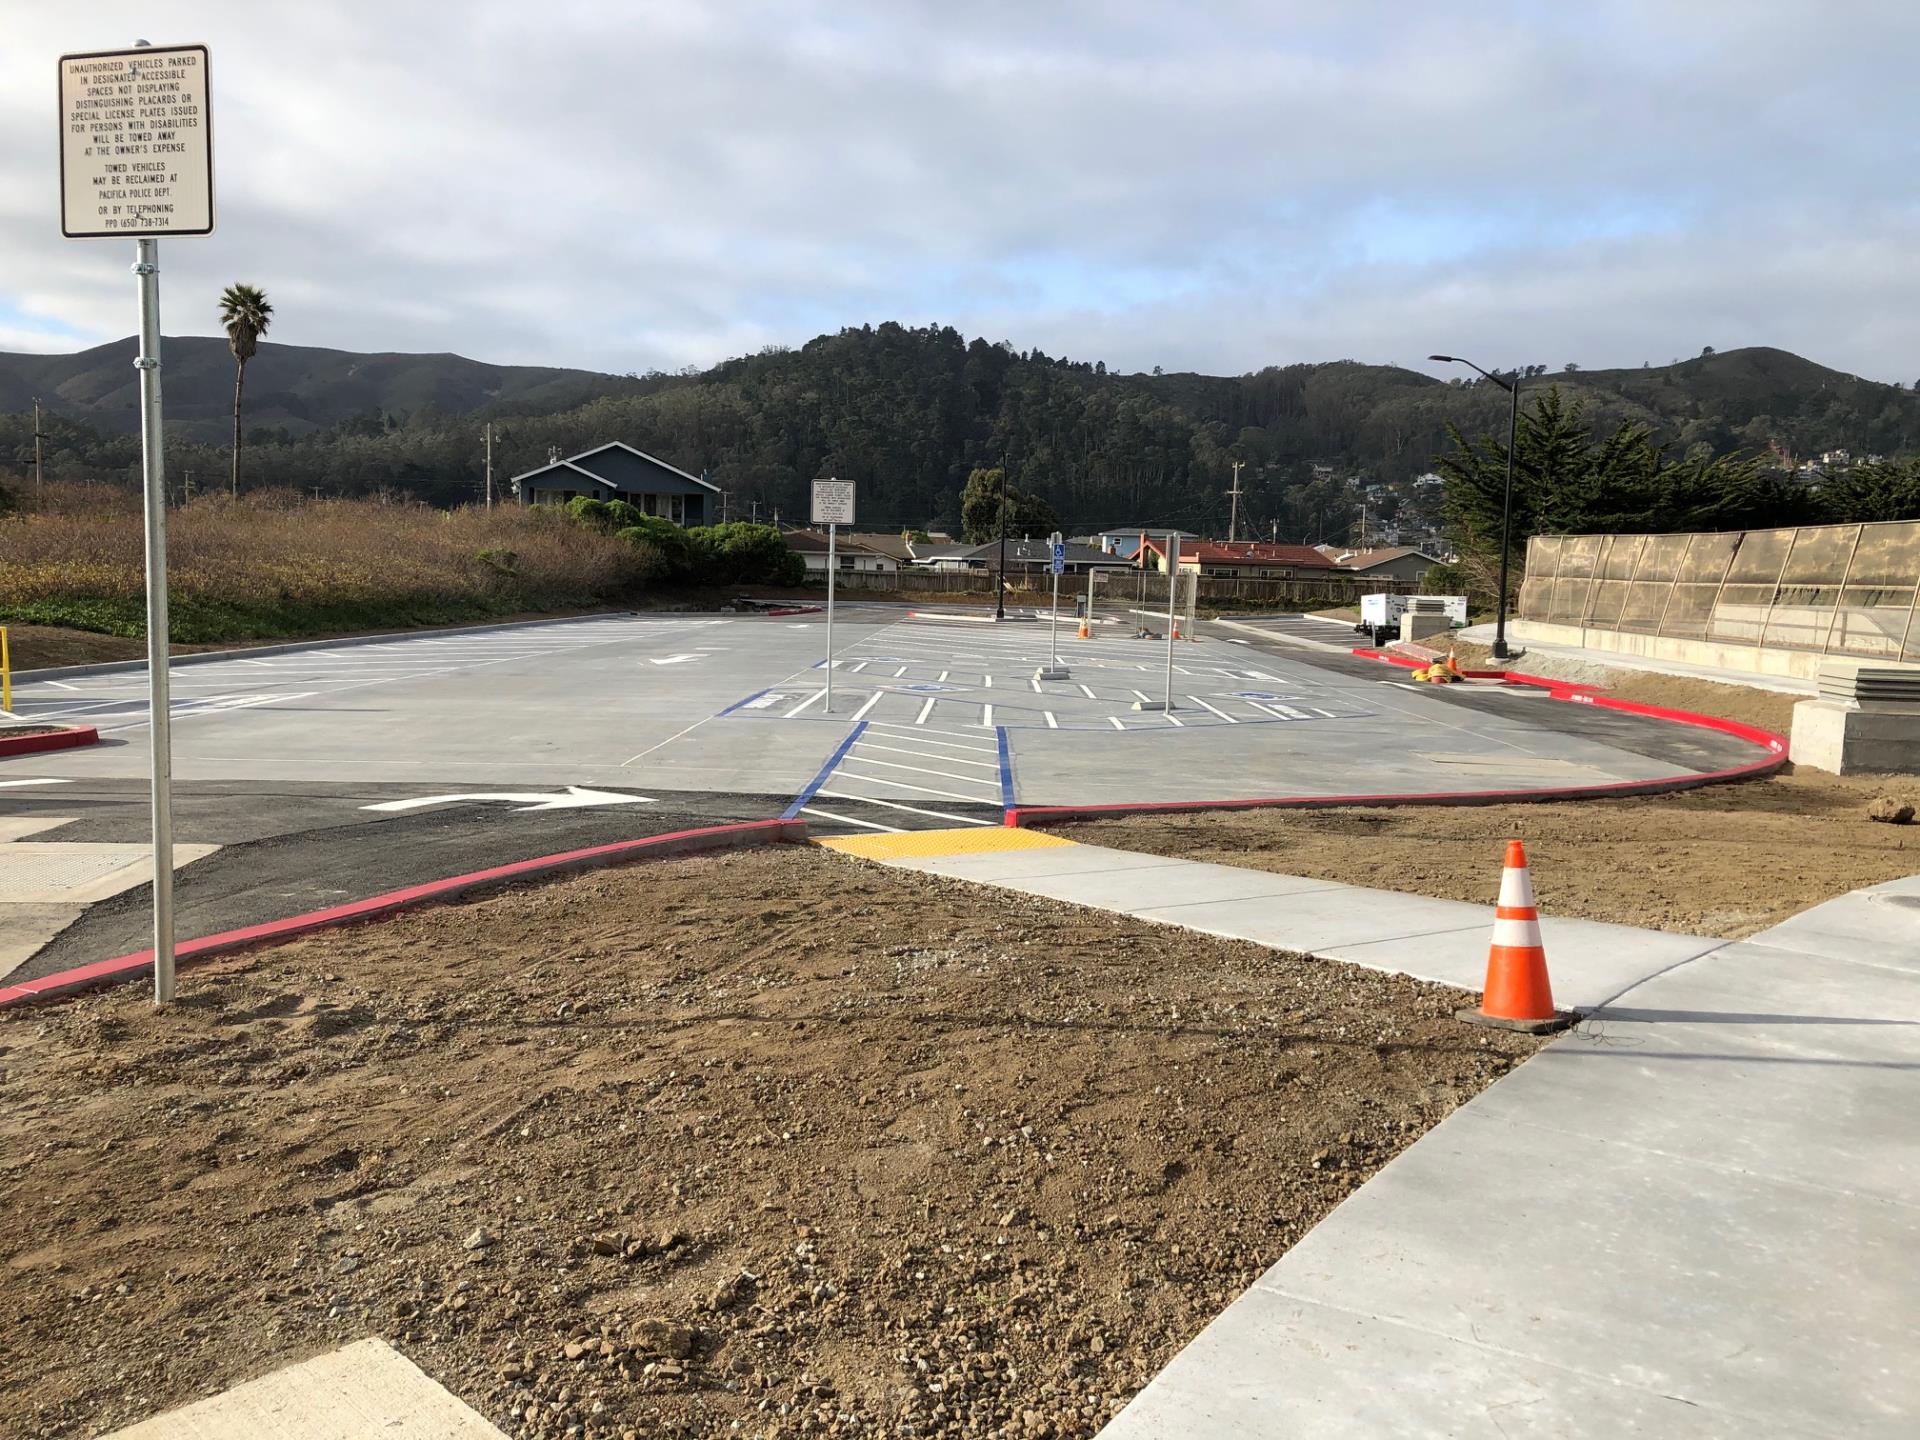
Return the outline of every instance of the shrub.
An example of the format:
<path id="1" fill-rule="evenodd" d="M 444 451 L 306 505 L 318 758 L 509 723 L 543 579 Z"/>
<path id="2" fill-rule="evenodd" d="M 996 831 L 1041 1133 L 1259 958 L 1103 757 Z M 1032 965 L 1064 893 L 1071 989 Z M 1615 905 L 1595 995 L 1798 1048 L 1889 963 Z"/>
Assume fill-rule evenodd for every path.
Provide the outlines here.
<path id="1" fill-rule="evenodd" d="M 582 525 L 609 532 L 614 529 L 607 502 L 588 497 L 580 496 L 568 501 L 565 508 L 568 515 Z"/>
<path id="2" fill-rule="evenodd" d="M 776 528 L 735 521 L 729 524 L 697 528 L 688 533 L 696 554 L 696 571 L 702 583 L 713 585 L 796 585 L 805 581 L 805 560 L 789 547 Z"/>
<path id="3" fill-rule="evenodd" d="M 695 567 L 695 552 L 687 531 L 662 517 L 641 515 L 636 523 L 620 531 L 618 537 L 637 545 L 650 548 L 657 557 L 658 573 L 670 579 L 686 580 L 691 578 Z"/>
<path id="4" fill-rule="evenodd" d="M 234 500 L 219 493 L 170 511 L 168 521 L 172 635 L 181 642 L 217 641 L 486 618 L 519 612 L 588 607 L 627 599 L 642 589 L 657 564 L 652 551 L 553 515 L 511 506 L 443 512 L 420 505 L 364 501 L 292 502 L 283 496 Z M 0 519 L 0 618 L 60 625 L 137 637 L 144 634 L 142 519 L 137 493 L 119 487 L 48 484 L 45 495 L 28 497 L 32 509 Z"/>
<path id="5" fill-rule="evenodd" d="M 604 514 L 608 528 L 617 531 L 640 526 L 647 518 L 643 512 L 629 502 L 622 500 L 604 502 Z"/>

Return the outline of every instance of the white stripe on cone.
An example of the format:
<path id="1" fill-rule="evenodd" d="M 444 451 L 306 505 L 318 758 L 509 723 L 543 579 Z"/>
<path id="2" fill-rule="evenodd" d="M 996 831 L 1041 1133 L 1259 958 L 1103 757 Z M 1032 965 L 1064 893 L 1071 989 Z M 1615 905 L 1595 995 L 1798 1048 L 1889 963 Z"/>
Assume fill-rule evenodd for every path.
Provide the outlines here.
<path id="1" fill-rule="evenodd" d="M 1526 867 L 1504 868 L 1498 902 L 1501 907 L 1533 907 L 1535 903 L 1529 871 Z"/>
<path id="2" fill-rule="evenodd" d="M 1498 946 L 1517 948 L 1544 948 L 1538 921 L 1506 918 L 1495 918 L 1491 944 Z"/>

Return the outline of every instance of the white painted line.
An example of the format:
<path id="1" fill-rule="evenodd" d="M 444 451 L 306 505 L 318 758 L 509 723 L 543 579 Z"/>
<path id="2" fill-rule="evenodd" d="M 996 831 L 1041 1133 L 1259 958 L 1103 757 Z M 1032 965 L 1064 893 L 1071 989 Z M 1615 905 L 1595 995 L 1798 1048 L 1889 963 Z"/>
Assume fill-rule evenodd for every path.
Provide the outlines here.
<path id="1" fill-rule="evenodd" d="M 948 680 L 950 671 L 942 670 L 937 677 L 937 682 L 945 682 Z"/>
<path id="2" fill-rule="evenodd" d="M 0 787 L 20 787 L 53 785 L 73 783 L 71 779 L 49 778 L 36 778 L 34 779 L 21 779 L 0 781 Z"/>
<path id="3" fill-rule="evenodd" d="M 993 721 L 992 720 L 993 708 L 991 704 L 983 704 L 982 709 L 982 718 L 980 723 L 983 728 L 992 728 Z"/>
<path id="4" fill-rule="evenodd" d="M 905 676 L 908 672 L 908 667 L 903 665 L 894 672 L 894 678 L 900 678 Z"/>
<path id="5" fill-rule="evenodd" d="M 846 761 L 857 761 L 862 764 L 870 764 L 891 770 L 898 770 L 935 776 L 959 783 L 969 783 L 983 786 L 998 794 L 998 773 L 991 779 L 949 772 L 929 767 L 917 766 L 880 760 L 864 753 L 858 745 L 846 757 Z M 997 766 L 991 767 L 997 772 Z"/>
<path id="6" fill-rule="evenodd" d="M 835 773 L 845 778 L 856 778 L 866 782 L 880 784 L 919 793 L 934 795 L 969 803 L 981 803 L 978 796 L 963 794 L 916 785 L 886 777 L 878 777 L 847 770 L 845 760 Z"/>
<path id="7" fill-rule="evenodd" d="M 851 667 L 851 673 L 860 673 L 866 669 L 871 662 L 867 661 L 863 661 Z M 835 662 L 839 664 L 844 662 Z"/>
<path id="8" fill-rule="evenodd" d="M 1305 712 L 1287 705 L 1275 702 L 1272 707 L 1280 712 L 1289 720 L 1304 720 L 1308 718 Z"/>
<path id="9" fill-rule="evenodd" d="M 889 722 L 869 722 L 869 730 L 899 730 L 906 736 L 911 736 L 916 743 L 940 745 L 945 744 L 946 748 L 967 749 L 983 753 L 994 753 L 996 746 L 979 744 L 979 738 L 968 732 L 953 732 L 931 727 L 918 729 Z M 955 741 L 968 742 L 963 744 L 946 744 L 946 742 L 926 740 L 927 735 L 951 736 Z"/>
<path id="10" fill-rule="evenodd" d="M 915 721 L 916 726 L 924 725 L 935 706 L 938 697 L 929 697 L 920 711 Z"/>
<path id="11" fill-rule="evenodd" d="M 1213 706 L 1199 696 L 1188 695 L 1187 699 L 1196 705 L 1212 713 L 1230 724 L 1240 723 L 1237 719 L 1226 712 Z"/>
<path id="12" fill-rule="evenodd" d="M 1123 730 L 1126 728 L 1120 719 L 1115 716 L 1109 716 L 1108 719 L 1116 730 Z"/>
<path id="13" fill-rule="evenodd" d="M 982 681 L 983 679 L 983 688 L 992 688 L 992 677 L 990 673 L 983 672 Z"/>
<path id="14" fill-rule="evenodd" d="M 868 796 L 857 796 L 823 790 L 816 791 L 816 795 L 853 801 L 952 821 L 961 824 L 977 826 L 992 826 L 995 822 L 941 812 Z"/>
<path id="15" fill-rule="evenodd" d="M 891 833 L 902 833 L 899 828 L 862 820 L 853 817 L 840 815 L 811 806 L 801 806 L 801 812 L 822 817 L 830 822 L 861 827 Z"/>
<path id="16" fill-rule="evenodd" d="M 866 715 L 880 700 L 885 692 L 876 691 L 870 699 L 854 713 L 851 719 L 856 722 Z"/>
<path id="17" fill-rule="evenodd" d="M 1094 691 L 1082 682 L 1078 687 L 1085 695 L 1088 699 L 1098 699 Z"/>
<path id="18" fill-rule="evenodd" d="M 852 748 L 855 754 L 871 749 L 881 750 L 890 753 L 908 754 L 920 758 L 938 758 L 950 763 L 960 763 L 997 772 L 998 768 L 997 759 L 993 761 L 973 761 L 945 755 L 927 755 L 923 751 L 879 744 L 864 737 Z"/>
<path id="19" fill-rule="evenodd" d="M 1308 707 L 1313 709 L 1314 713 L 1324 718 L 1336 718 L 1333 712 L 1328 711 L 1314 707 Z"/>
<path id="20" fill-rule="evenodd" d="M 1185 722 L 1179 719 L 1170 713 L 1165 713 L 1164 718 L 1173 726 L 1177 728 L 1185 728 Z"/>
<path id="21" fill-rule="evenodd" d="M 77 691 L 78 687 L 63 682 L 51 680 L 47 680 L 40 683 L 70 691 Z"/>
<path id="22" fill-rule="evenodd" d="M 1043 712 L 1048 728 L 1059 728 L 1054 712 L 1048 711 Z"/>
<path id="23" fill-rule="evenodd" d="M 823 688 L 816 691 L 809 697 L 784 713 L 782 718 L 792 718 L 824 698 L 827 691 Z"/>

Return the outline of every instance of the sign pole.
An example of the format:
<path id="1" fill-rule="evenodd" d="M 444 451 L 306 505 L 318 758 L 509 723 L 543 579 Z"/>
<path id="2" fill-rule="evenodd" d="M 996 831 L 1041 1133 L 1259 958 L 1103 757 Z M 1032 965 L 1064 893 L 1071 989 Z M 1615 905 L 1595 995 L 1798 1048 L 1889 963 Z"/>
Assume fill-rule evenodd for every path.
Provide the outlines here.
<path id="1" fill-rule="evenodd" d="M 832 692 L 833 672 L 833 630 L 835 583 L 837 567 L 836 552 L 836 538 L 837 524 L 830 522 L 828 526 L 829 544 L 827 569 L 828 577 L 827 617 L 826 622 L 826 690 L 825 711 L 831 713 L 833 706 Z"/>
<path id="2" fill-rule="evenodd" d="M 165 496 L 157 240 L 142 237 L 137 243 L 140 348 L 135 364 L 139 371 L 144 511 L 153 852 L 153 951 L 155 1004 L 171 1003 L 175 993 L 170 734 L 169 628 L 165 525 Z"/>
<path id="3" fill-rule="evenodd" d="M 1060 574 L 1059 568 L 1055 568 L 1052 578 L 1052 612 L 1050 626 L 1050 669 L 1059 670 L 1057 638 L 1058 633 Z"/>
<path id="4" fill-rule="evenodd" d="M 1180 574 L 1178 566 L 1179 546 L 1179 534 L 1173 534 L 1169 536 L 1167 551 L 1170 575 L 1168 620 L 1167 629 L 1166 681 L 1164 709 L 1169 712 L 1173 710 L 1172 689 L 1174 638 L 1176 627 L 1178 584 Z"/>

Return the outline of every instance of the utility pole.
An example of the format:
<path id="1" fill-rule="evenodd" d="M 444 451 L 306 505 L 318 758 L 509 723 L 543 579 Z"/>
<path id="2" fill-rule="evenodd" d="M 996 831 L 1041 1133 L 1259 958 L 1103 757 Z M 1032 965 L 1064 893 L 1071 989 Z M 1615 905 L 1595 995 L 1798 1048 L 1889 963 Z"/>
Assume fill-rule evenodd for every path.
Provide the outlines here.
<path id="1" fill-rule="evenodd" d="M 750 517 L 753 524 L 758 524 L 758 518 L 759 500 L 756 499 L 750 502 Z"/>
<path id="2" fill-rule="evenodd" d="M 728 503 L 731 493 L 723 489 L 720 493 L 720 524 L 728 524 Z"/>
<path id="3" fill-rule="evenodd" d="M 1230 491 L 1231 505 L 1228 543 L 1237 542 L 1237 531 L 1239 508 L 1242 491 L 1240 487 L 1240 473 L 1246 462 L 1235 459 L 1232 463 L 1233 485 Z"/>
<path id="4" fill-rule="evenodd" d="M 41 403 L 36 396 L 34 403 L 34 467 L 36 496 L 40 493 L 43 487 L 43 454 L 42 447 L 43 435 L 41 427 Z"/>
<path id="5" fill-rule="evenodd" d="M 485 428 L 486 453 L 485 458 L 485 507 L 489 512 L 493 505 L 493 424 L 489 421 Z"/>
<path id="6" fill-rule="evenodd" d="M 1278 521 L 1277 519 L 1272 522 L 1272 540 L 1274 544 L 1278 545 Z"/>

